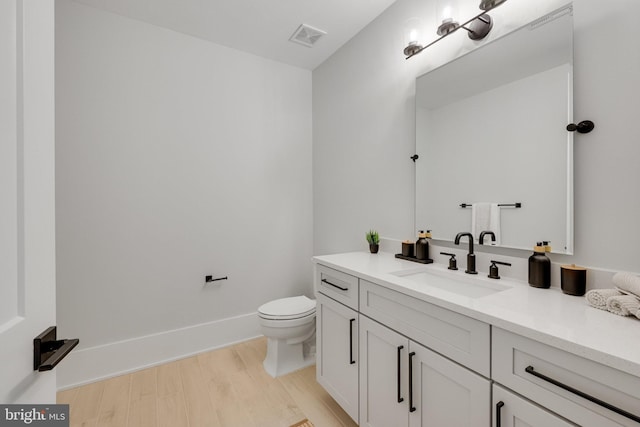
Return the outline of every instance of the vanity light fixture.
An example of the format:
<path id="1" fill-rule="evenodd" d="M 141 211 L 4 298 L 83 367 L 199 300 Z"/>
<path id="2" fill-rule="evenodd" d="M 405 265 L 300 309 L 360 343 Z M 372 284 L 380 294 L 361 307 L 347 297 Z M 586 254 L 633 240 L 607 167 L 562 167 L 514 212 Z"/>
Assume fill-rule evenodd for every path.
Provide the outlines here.
<path id="1" fill-rule="evenodd" d="M 419 40 L 424 36 L 421 34 L 423 26 L 422 21 L 418 18 L 412 18 L 405 23 L 404 28 L 404 43 L 405 45 L 404 54 L 408 56 L 421 49 L 423 47 L 419 44 Z"/>
<path id="2" fill-rule="evenodd" d="M 424 46 L 420 45 L 418 41 L 414 40 L 409 40 L 403 51 L 407 60 L 451 34 L 462 28 L 468 32 L 468 37 L 473 40 L 480 40 L 487 36 L 493 25 L 493 21 L 487 12 L 499 6 L 508 0 L 481 0 L 479 7 L 482 12 L 461 24 L 458 23 L 452 15 L 453 8 L 449 7 L 444 8 L 441 15 L 442 21 L 437 30 L 437 34 L 441 37 Z"/>

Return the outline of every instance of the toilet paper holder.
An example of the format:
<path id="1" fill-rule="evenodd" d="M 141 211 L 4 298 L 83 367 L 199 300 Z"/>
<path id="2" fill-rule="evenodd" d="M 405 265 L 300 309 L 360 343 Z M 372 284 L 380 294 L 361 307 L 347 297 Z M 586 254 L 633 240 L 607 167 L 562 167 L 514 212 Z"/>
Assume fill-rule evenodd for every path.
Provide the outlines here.
<path id="1" fill-rule="evenodd" d="M 205 283 L 207 283 L 224 280 L 228 280 L 228 278 L 227 276 L 214 279 L 212 275 L 209 275 L 205 276 Z"/>

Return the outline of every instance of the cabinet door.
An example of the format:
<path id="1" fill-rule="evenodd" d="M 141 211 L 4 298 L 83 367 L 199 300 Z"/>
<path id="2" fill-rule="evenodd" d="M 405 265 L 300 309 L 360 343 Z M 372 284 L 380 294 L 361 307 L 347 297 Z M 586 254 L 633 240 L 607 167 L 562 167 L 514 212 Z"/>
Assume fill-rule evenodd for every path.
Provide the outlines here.
<path id="1" fill-rule="evenodd" d="M 551 413 L 539 407 L 503 388 L 494 384 L 493 389 L 493 427 L 571 427 L 576 425 L 566 421 Z"/>
<path id="2" fill-rule="evenodd" d="M 316 339 L 317 343 L 316 360 L 316 368 L 317 380 L 357 424 L 358 422 L 358 317 L 357 312 L 321 294 L 318 294 L 316 315 L 317 321 Z"/>
<path id="3" fill-rule="evenodd" d="M 360 315 L 360 426 L 373 427 L 400 427 L 408 425 L 408 370 L 407 359 L 409 343 L 408 339 L 368 318 Z"/>
<path id="4" fill-rule="evenodd" d="M 410 342 L 410 347 L 408 363 L 412 381 L 409 392 L 410 416 L 410 427 L 432 427 L 436 426 L 457 427 L 489 427 L 491 422 L 490 406 L 491 402 L 490 391 L 490 381 L 463 367 L 414 342 Z"/>

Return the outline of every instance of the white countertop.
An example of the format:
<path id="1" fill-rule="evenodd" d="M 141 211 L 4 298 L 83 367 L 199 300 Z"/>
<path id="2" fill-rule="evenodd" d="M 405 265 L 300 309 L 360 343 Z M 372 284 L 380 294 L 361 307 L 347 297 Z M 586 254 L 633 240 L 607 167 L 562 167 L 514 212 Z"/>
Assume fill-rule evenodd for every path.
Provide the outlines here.
<path id="1" fill-rule="evenodd" d="M 640 320 L 634 317 L 624 317 L 590 307 L 586 302 L 585 298 L 563 294 L 559 289 L 535 289 L 524 282 L 507 279 L 496 280 L 487 278 L 486 273 L 473 276 L 465 274 L 463 269 L 450 272 L 445 266 L 438 264 L 423 265 L 418 263 L 396 259 L 393 254 L 385 253 L 372 254 L 364 252 L 346 253 L 314 257 L 315 262 L 359 277 L 385 287 L 521 335 L 570 352 L 636 376 L 640 377 Z M 452 279 L 486 281 L 487 285 L 496 283 L 512 288 L 481 297 L 471 298 L 396 276 L 390 273 L 424 269 Z"/>

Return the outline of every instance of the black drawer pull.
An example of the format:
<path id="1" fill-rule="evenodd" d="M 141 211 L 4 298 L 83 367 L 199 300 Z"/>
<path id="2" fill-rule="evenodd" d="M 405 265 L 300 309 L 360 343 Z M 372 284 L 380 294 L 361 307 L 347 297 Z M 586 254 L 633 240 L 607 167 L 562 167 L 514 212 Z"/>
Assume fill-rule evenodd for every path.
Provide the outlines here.
<path id="1" fill-rule="evenodd" d="M 401 345 L 397 347 L 397 402 L 400 403 L 404 401 L 404 399 L 401 395 L 401 350 L 405 347 Z"/>
<path id="2" fill-rule="evenodd" d="M 332 283 L 325 279 L 322 279 L 321 282 L 325 283 L 338 289 L 342 291 L 347 291 L 350 289 L 342 287 Z"/>
<path id="3" fill-rule="evenodd" d="M 416 353 L 415 352 L 411 352 L 410 354 L 409 352 L 409 412 L 415 412 L 417 408 L 413 406 L 413 357 Z"/>
<path id="4" fill-rule="evenodd" d="M 353 357 L 353 323 L 354 323 L 356 319 L 354 319 L 356 318 L 350 319 L 350 324 L 349 326 L 350 330 L 349 334 L 350 338 L 350 350 L 349 348 L 350 354 L 350 364 L 355 364 L 356 362 Z"/>
<path id="5" fill-rule="evenodd" d="M 500 401 L 496 404 L 496 427 L 501 427 L 501 409 L 504 405 L 504 402 Z"/>
<path id="6" fill-rule="evenodd" d="M 598 405 L 610 410 L 636 422 L 640 422 L 640 417 L 624 410 L 616 407 L 595 397 L 594 397 L 574 388 L 560 382 L 547 376 L 535 371 L 533 366 L 529 366 L 525 368 L 526 372 L 543 380 L 592 402 Z"/>

